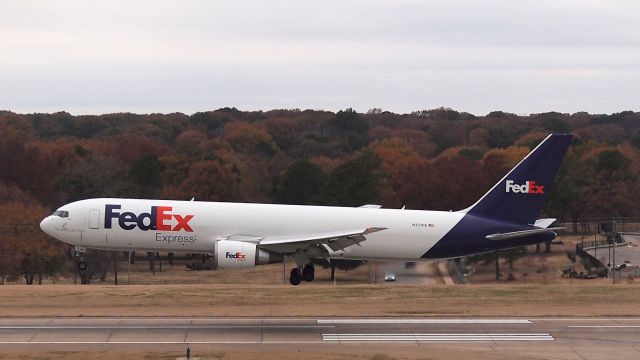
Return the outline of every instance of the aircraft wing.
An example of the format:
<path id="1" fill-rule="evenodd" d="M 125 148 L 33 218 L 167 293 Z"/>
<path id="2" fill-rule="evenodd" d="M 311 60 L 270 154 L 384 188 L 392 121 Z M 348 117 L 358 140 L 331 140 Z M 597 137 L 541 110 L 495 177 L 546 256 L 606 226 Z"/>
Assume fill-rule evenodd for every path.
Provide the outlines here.
<path id="1" fill-rule="evenodd" d="M 563 230 L 565 227 L 557 227 L 553 228 L 542 228 L 512 232 L 491 234 L 484 237 L 489 240 L 503 240 L 522 237 L 539 234 L 551 231 L 559 230 Z"/>
<path id="2" fill-rule="evenodd" d="M 264 237 L 257 242 L 258 247 L 267 250 L 279 253 L 293 253 L 300 249 L 304 249 L 308 247 L 318 247 L 325 245 L 335 251 L 342 250 L 350 246 L 356 245 L 366 240 L 366 235 L 387 229 L 380 227 L 370 227 L 350 230 L 341 231 L 284 236 L 268 236 Z M 231 238 L 235 237 L 232 234 Z"/>

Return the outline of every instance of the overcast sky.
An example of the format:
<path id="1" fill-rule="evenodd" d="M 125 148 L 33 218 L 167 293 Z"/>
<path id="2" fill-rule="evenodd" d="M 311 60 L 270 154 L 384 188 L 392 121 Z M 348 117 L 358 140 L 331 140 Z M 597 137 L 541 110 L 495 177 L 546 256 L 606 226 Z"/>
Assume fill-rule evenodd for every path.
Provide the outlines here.
<path id="1" fill-rule="evenodd" d="M 443 106 L 482 115 L 497 109 L 521 114 L 550 111 L 608 113 L 626 110 L 640 111 L 640 1 L 586 0 L 483 1 L 479 0 L 404 1 L 261 1 L 48 1 L 0 0 L 0 108 L 24 113 L 66 111 L 76 114 L 96 114 L 108 112 L 196 112 L 230 106 L 245 110 L 288 108 L 337 110 L 352 107 L 362 112 L 374 107 L 400 113 Z"/>

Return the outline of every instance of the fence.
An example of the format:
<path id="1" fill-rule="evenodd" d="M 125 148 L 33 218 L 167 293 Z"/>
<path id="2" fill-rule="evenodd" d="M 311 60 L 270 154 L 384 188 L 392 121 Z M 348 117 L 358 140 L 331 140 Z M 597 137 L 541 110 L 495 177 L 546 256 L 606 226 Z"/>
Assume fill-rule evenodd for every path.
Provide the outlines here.
<path id="1" fill-rule="evenodd" d="M 597 234 L 615 232 L 621 233 L 630 232 L 635 232 L 640 233 L 640 219 L 634 218 L 613 217 L 608 219 L 599 219 L 583 220 L 572 222 L 563 222 L 558 225 L 565 228 L 564 232 L 570 234 Z"/>

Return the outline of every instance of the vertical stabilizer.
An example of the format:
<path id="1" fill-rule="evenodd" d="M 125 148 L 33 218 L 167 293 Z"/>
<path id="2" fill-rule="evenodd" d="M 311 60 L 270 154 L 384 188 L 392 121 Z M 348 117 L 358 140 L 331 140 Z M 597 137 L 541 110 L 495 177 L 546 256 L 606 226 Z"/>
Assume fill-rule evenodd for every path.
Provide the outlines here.
<path id="1" fill-rule="evenodd" d="M 504 177 L 473 205 L 462 211 L 468 214 L 512 223 L 530 225 L 534 224 L 550 191 L 554 179 L 572 139 L 572 135 L 558 135 L 552 134 L 546 138 Z"/>

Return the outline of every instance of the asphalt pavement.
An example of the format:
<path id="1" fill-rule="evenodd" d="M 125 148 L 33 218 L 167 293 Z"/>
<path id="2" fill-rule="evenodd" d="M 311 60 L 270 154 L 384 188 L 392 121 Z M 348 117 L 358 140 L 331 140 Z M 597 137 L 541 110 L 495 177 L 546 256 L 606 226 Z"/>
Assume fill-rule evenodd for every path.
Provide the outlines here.
<path id="1" fill-rule="evenodd" d="M 640 276 L 640 235 L 636 234 L 622 234 L 626 244 L 617 246 L 615 249 L 615 256 L 614 254 L 613 247 L 602 247 L 590 249 L 587 252 L 594 256 L 605 266 L 609 264 L 613 265 L 615 260 L 616 267 L 624 263 L 629 266 L 621 271 L 617 272 L 617 276 L 626 277 L 631 276 L 635 277 Z"/>
<path id="2" fill-rule="evenodd" d="M 4 318 L 0 319 L 0 353 L 10 352 L 91 350 L 102 351 L 113 349 L 157 352 L 190 346 L 201 351 L 215 349 L 257 346 L 267 352 L 275 346 L 342 346 L 348 344 L 387 344 L 391 350 L 398 347 L 418 347 L 438 344 L 455 349 L 470 344 L 491 351 L 509 351 L 548 358 L 604 359 L 613 357 L 640 358 L 640 318 L 382 318 L 119 318 Z"/>

